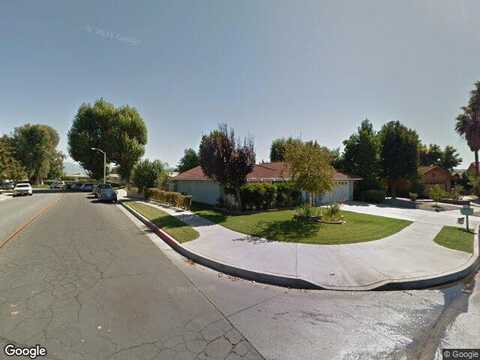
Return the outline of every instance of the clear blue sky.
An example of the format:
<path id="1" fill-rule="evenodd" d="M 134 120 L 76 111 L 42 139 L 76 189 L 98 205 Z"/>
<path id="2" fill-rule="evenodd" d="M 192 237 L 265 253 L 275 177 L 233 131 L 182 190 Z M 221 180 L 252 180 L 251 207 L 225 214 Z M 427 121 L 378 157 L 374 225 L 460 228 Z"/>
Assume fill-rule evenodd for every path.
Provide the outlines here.
<path id="1" fill-rule="evenodd" d="M 116 1 L 16 1 L 0 1 L 0 133 L 6 133 L 27 122 L 48 124 L 56 128 L 62 136 L 61 149 L 67 151 L 66 134 L 79 105 L 103 97 L 117 105 L 127 104 L 137 107 L 147 124 L 150 136 L 145 155 L 175 164 L 187 146 L 197 148 L 201 135 L 223 122 L 233 126 L 239 135 L 254 135 L 258 160 L 267 159 L 271 139 L 284 136 L 300 136 L 304 139 L 317 139 L 323 146 L 336 147 L 355 130 L 363 118 L 369 117 L 377 128 L 387 121 L 398 120 L 417 130 L 424 143 L 453 144 L 468 163 L 473 157 L 464 142 L 453 132 L 454 120 L 460 106 L 465 105 L 473 82 L 480 79 L 480 33 L 478 29 L 479 0 L 325 1 L 258 0 L 226 1 Z"/>

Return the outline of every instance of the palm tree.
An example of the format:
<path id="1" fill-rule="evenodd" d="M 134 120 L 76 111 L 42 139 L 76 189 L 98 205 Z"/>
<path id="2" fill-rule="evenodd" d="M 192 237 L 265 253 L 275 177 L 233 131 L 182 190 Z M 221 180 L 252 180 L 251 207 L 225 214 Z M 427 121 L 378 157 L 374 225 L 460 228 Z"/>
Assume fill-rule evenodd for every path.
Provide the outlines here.
<path id="1" fill-rule="evenodd" d="M 456 121 L 455 129 L 457 133 L 465 138 L 469 147 L 475 154 L 475 164 L 476 176 L 478 177 L 480 172 L 479 169 L 479 157 L 478 153 L 480 149 L 480 81 L 475 82 L 475 89 L 472 90 L 468 105 L 461 108 L 462 113 L 457 116 Z"/>

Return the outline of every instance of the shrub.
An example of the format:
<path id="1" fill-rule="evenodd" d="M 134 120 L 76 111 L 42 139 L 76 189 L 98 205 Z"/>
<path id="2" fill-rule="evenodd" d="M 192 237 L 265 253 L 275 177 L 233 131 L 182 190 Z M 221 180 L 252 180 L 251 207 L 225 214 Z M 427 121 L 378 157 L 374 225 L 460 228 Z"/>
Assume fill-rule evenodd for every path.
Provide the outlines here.
<path id="1" fill-rule="evenodd" d="M 285 207 L 290 207 L 299 205 L 301 201 L 301 192 L 295 188 L 292 184 L 284 182 L 274 184 L 276 188 L 277 192 L 276 201 L 276 207 L 280 208 Z"/>
<path id="2" fill-rule="evenodd" d="M 293 188 L 292 184 L 286 183 L 276 183 L 272 184 L 268 183 L 250 183 L 242 186 L 240 192 L 244 209 L 252 210 L 278 208 L 295 206 L 299 204 L 301 199 L 301 192 Z"/>
<path id="3" fill-rule="evenodd" d="M 277 193 L 277 190 L 274 184 L 261 184 L 263 189 L 263 204 L 262 204 L 264 209 L 268 209 L 274 207 L 275 205 L 275 201 Z"/>
<path id="4" fill-rule="evenodd" d="M 464 188 L 460 185 L 456 185 L 453 189 L 452 188 L 450 192 L 450 196 L 453 200 L 457 201 L 460 200 L 461 196 L 464 192 Z"/>
<path id="5" fill-rule="evenodd" d="M 363 201 L 373 203 L 381 203 L 385 201 L 385 197 L 386 195 L 384 190 L 368 190 L 363 192 L 361 197 Z"/>
<path id="6" fill-rule="evenodd" d="M 410 192 L 409 195 L 410 200 L 414 202 L 418 199 L 418 194 L 416 193 Z"/>
<path id="7" fill-rule="evenodd" d="M 294 218 L 299 220 L 313 218 L 311 217 L 316 217 L 321 216 L 321 209 L 314 207 L 307 203 L 305 203 L 300 205 L 295 209 L 295 213 Z"/>
<path id="8" fill-rule="evenodd" d="M 335 203 L 333 203 L 327 207 L 327 216 L 331 219 L 338 219 L 340 215 L 340 208 L 339 204 Z"/>
<path id="9" fill-rule="evenodd" d="M 146 198 L 155 200 L 161 203 L 167 204 L 174 207 L 181 208 L 188 210 L 191 208 L 192 198 L 191 196 L 182 194 L 177 192 L 170 192 L 161 190 L 154 188 L 150 188 L 145 190 L 145 194 Z"/>
<path id="10" fill-rule="evenodd" d="M 441 188 L 442 187 L 438 185 L 434 185 L 429 191 L 429 195 L 431 199 L 435 201 L 436 205 L 438 205 L 437 203 L 442 199 L 447 197 L 448 193 L 447 195 L 446 191 Z"/>

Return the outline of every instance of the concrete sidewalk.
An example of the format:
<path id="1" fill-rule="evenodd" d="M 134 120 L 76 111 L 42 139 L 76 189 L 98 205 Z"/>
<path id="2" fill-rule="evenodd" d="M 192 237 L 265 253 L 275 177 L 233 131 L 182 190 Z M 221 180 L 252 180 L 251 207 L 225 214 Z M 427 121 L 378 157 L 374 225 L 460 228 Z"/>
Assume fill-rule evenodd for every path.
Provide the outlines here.
<path id="1" fill-rule="evenodd" d="M 2 192 L 4 193 L 0 193 L 0 201 L 9 200 L 7 199 L 12 199 L 12 194 L 10 193 L 6 193 Z"/>
<path id="2" fill-rule="evenodd" d="M 322 245 L 287 243 L 256 238 L 230 230 L 222 226 L 215 224 L 188 211 L 179 211 L 152 203 L 148 204 L 157 207 L 193 227 L 201 234 L 198 239 L 182 244 L 187 249 L 212 260 L 250 271 L 302 279 L 324 288 L 341 289 L 373 288 L 384 283 L 440 276 L 464 268 L 472 259 L 472 255 L 459 251 L 451 250 L 435 244 L 433 240 L 442 227 L 442 221 L 449 225 L 453 223 L 454 216 L 438 218 L 434 216 L 425 221 L 417 221 L 396 234 L 380 240 L 346 245 Z M 372 207 L 369 213 L 375 213 Z"/>

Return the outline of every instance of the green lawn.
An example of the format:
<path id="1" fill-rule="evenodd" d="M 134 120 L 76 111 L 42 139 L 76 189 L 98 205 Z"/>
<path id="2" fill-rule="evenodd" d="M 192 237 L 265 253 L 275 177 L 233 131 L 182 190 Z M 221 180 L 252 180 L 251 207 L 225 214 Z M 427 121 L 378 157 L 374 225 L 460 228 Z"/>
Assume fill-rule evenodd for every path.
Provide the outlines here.
<path id="1" fill-rule="evenodd" d="M 445 247 L 456 250 L 465 251 L 463 252 L 473 253 L 473 245 L 474 235 L 472 232 L 468 232 L 464 229 L 450 226 L 444 226 L 440 232 L 437 235 L 434 240 L 438 244 Z"/>
<path id="2" fill-rule="evenodd" d="M 397 232 L 409 225 L 410 221 L 342 211 L 346 223 L 341 225 L 331 224 L 324 224 L 293 221 L 294 210 L 286 210 L 265 212 L 248 215 L 227 215 L 208 207 L 193 203 L 192 210 L 199 215 L 232 230 L 247 234 L 272 240 L 317 244 L 341 244 L 362 242 L 381 239 Z"/>
<path id="3" fill-rule="evenodd" d="M 45 184 L 36 184 L 31 186 L 33 187 L 31 188 L 40 189 L 44 189 L 49 188 L 49 185 Z"/>
<path id="4" fill-rule="evenodd" d="M 179 242 L 181 243 L 193 240 L 199 237 L 199 233 L 191 227 L 176 218 L 157 208 L 138 202 L 127 202 L 125 204 L 140 213 L 160 228 L 165 231 Z"/>

